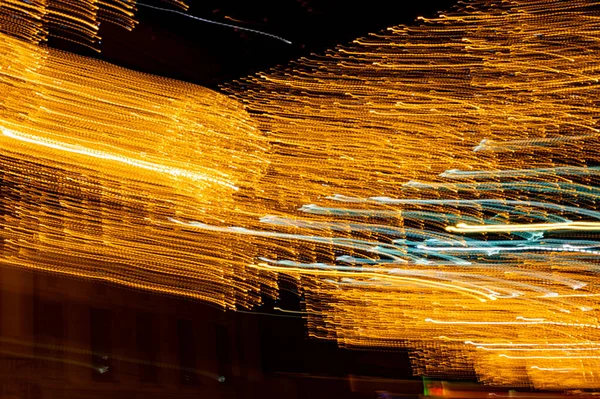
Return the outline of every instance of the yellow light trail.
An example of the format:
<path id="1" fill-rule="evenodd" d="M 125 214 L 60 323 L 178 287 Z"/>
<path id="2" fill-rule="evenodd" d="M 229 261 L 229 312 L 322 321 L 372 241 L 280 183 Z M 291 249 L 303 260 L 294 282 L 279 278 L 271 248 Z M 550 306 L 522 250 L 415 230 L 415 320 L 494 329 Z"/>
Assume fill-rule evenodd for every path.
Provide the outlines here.
<path id="1" fill-rule="evenodd" d="M 568 230 L 583 231 L 600 231 L 600 222 L 564 222 L 562 223 L 532 224 L 518 224 L 496 225 L 486 225 L 476 226 L 460 223 L 455 226 L 449 226 L 445 229 L 450 232 L 467 233 L 498 232 L 504 232 L 508 233 L 515 232 L 538 231 Z"/>

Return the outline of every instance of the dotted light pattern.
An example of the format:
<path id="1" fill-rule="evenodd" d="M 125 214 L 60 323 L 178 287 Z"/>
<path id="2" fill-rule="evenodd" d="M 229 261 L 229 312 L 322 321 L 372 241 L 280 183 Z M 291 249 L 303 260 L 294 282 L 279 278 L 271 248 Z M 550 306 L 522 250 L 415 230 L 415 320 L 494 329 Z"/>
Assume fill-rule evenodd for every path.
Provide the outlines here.
<path id="1" fill-rule="evenodd" d="M 253 245 L 233 237 L 227 241 L 210 232 L 190 234 L 173 228 L 172 218 L 192 219 L 214 224 L 226 219 L 245 223 L 243 215 L 237 216 L 234 196 L 241 190 L 250 202 L 251 195 L 244 187 L 253 186 L 267 165 L 264 157 L 268 144 L 239 104 L 218 93 L 197 86 L 134 72 L 98 61 L 47 49 L 0 34 L 0 163 L 0 190 L 2 197 L 0 228 L 2 264 L 50 271 L 119 283 L 133 287 L 193 297 L 224 307 L 246 306 L 257 301 L 257 282 L 247 281 L 247 266 L 256 256 Z"/>
<path id="2" fill-rule="evenodd" d="M 136 8 L 136 0 L 0 0 L 0 31 L 34 43 L 38 43 L 46 41 L 49 35 L 55 36 L 97 50 L 100 41 L 99 30 L 101 22 L 108 22 L 122 27 L 128 30 L 133 29 L 137 23 L 135 18 Z M 187 9 L 186 3 L 181 0 L 163 0 L 181 9 Z"/>
<path id="3" fill-rule="evenodd" d="M 470 1 L 437 18 L 422 19 L 417 26 L 396 26 L 325 53 L 257 75 L 226 88 L 247 107 L 271 142 L 270 169 L 260 186 L 265 196 L 279 204 L 260 220 L 264 227 L 251 234 L 289 240 L 288 246 L 299 250 L 261 256 L 254 267 L 295 277 L 305 296 L 311 336 L 334 339 L 346 347 L 410 347 L 416 372 L 426 375 L 478 376 L 482 382 L 553 389 L 600 387 L 600 334 L 597 273 L 600 256 L 598 194 L 599 154 L 598 105 L 600 37 L 599 1 Z"/>

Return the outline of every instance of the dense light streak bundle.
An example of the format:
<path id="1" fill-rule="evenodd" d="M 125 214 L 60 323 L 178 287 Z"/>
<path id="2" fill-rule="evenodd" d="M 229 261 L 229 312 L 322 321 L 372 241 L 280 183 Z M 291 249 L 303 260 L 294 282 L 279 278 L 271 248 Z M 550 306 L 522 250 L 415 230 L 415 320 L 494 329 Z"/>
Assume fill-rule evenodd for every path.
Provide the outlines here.
<path id="1" fill-rule="evenodd" d="M 262 219 L 264 229 L 283 228 L 290 239 L 316 243 L 312 251 L 261 257 L 256 268 L 295 275 L 306 297 L 310 332 L 315 336 L 337 339 L 342 346 L 412 347 L 416 370 L 422 374 L 476 375 L 483 381 L 494 384 L 533 385 L 540 388 L 600 387 L 600 346 L 597 272 L 600 252 L 598 198 L 599 151 L 598 102 L 600 35 L 598 1 L 538 1 L 471 1 L 448 13 L 410 27 L 398 26 L 338 48 L 256 76 L 228 88 L 248 107 L 271 143 L 269 174 L 263 180 L 264 196 L 277 199 L 281 207 Z M 289 209 L 300 204 L 296 215 Z"/>
<path id="2" fill-rule="evenodd" d="M 136 0 L 0 0 L 0 31 L 34 43 L 38 43 L 46 41 L 49 35 L 54 36 L 96 49 L 100 41 L 99 29 L 101 22 L 108 22 L 130 30 L 134 28 L 137 22 L 135 18 L 136 6 Z M 186 2 L 180 0 L 164 0 L 182 9 L 187 8 Z"/>
<path id="3" fill-rule="evenodd" d="M 269 146 L 238 104 L 222 95 L 193 85 L 133 72 L 108 64 L 31 45 L 5 35 L 0 35 L 0 161 L 3 169 L 0 175 L 2 264 L 51 271 L 124 284 L 133 287 L 194 297 L 228 308 L 256 302 L 258 283 L 247 278 L 246 265 L 252 262 L 254 247 L 234 237 L 226 241 L 210 232 L 189 234 L 175 229 L 171 219 L 180 218 L 216 223 L 226 219 L 243 223 L 244 217 L 235 211 L 234 195 L 257 180 L 266 165 L 263 155 Z"/>

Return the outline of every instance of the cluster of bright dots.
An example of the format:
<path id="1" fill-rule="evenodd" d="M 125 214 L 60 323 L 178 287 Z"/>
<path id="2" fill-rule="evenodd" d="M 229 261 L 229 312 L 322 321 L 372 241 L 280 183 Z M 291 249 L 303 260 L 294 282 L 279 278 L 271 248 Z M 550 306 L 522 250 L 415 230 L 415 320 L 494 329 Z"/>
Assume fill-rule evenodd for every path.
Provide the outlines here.
<path id="1" fill-rule="evenodd" d="M 409 348 L 417 374 L 475 376 L 485 383 L 560 389 L 600 387 L 600 322 L 598 272 L 600 253 L 600 186 L 600 131 L 598 126 L 600 67 L 600 2 L 577 0 L 473 1 L 413 26 L 400 26 L 225 87 L 234 99 L 195 86 L 146 75 L 0 36 L 0 117 L 1 263 L 109 281 L 159 292 L 189 296 L 231 309 L 259 304 L 263 295 L 275 297 L 280 279 L 294 280 L 303 297 L 310 335 L 335 340 L 346 347 Z"/>

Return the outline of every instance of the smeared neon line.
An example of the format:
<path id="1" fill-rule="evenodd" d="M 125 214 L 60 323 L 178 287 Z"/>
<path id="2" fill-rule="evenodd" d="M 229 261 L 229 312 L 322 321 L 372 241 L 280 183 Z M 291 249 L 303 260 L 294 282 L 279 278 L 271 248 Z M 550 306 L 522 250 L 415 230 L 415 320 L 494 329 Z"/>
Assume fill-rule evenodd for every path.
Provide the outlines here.
<path id="1" fill-rule="evenodd" d="M 336 201 L 354 203 L 368 203 L 370 202 L 382 204 L 397 205 L 427 205 L 444 206 L 467 207 L 483 208 L 496 206 L 509 211 L 513 210 L 515 206 L 522 207 L 528 207 L 554 210 L 560 212 L 566 212 L 578 215 L 583 215 L 600 220 L 600 212 L 593 210 L 584 208 L 552 203 L 536 201 L 511 200 L 507 199 L 473 199 L 469 200 L 461 199 L 399 199 L 387 197 L 379 197 L 361 198 L 336 195 L 326 198 Z"/>
<path id="2" fill-rule="evenodd" d="M 542 321 L 528 321 L 518 322 L 506 321 L 502 322 L 484 321 L 479 322 L 477 321 L 442 321 L 428 318 L 424 321 L 436 324 L 461 325 L 550 325 L 570 327 L 580 327 L 587 328 L 600 329 L 600 326 L 595 324 L 579 323 L 566 323 L 562 322 Z"/>
<path id="3" fill-rule="evenodd" d="M 164 8 L 154 6 L 138 2 L 137 5 L 160 11 L 181 15 L 188 18 L 193 19 L 198 21 L 215 25 L 249 32 L 272 38 L 283 42 L 287 44 L 292 44 L 292 42 L 282 37 L 272 34 L 255 29 L 244 27 L 237 25 L 215 21 L 191 15 L 180 11 Z"/>
<path id="4" fill-rule="evenodd" d="M 455 183 L 437 183 L 413 181 L 408 181 L 402 187 L 422 190 L 427 189 L 455 192 L 460 191 L 498 191 L 502 192 L 507 191 L 522 191 L 532 193 L 560 193 L 563 195 L 569 195 L 573 196 L 584 197 L 595 200 L 600 198 L 600 189 L 597 187 L 574 183 L 556 182 L 501 182 L 497 183 L 493 182 Z"/>
<path id="5" fill-rule="evenodd" d="M 540 367 L 535 365 L 530 367 L 532 368 L 530 369 L 536 369 L 541 371 L 560 372 L 562 373 L 574 371 L 578 370 L 575 368 L 554 368 Z"/>
<path id="6" fill-rule="evenodd" d="M 52 140 L 42 139 L 35 136 L 14 131 L 0 126 L 0 130 L 4 136 L 27 143 L 43 147 L 103 160 L 116 162 L 142 169 L 165 174 L 175 177 L 185 177 L 193 180 L 206 181 L 217 184 L 222 185 L 237 191 L 238 187 L 228 182 L 212 178 L 205 175 L 187 170 L 165 166 L 149 162 L 134 159 L 88 148 L 82 146 L 58 142 Z"/>
<path id="7" fill-rule="evenodd" d="M 573 246 L 566 244 L 561 247 L 535 246 L 527 245 L 511 247 L 490 246 L 482 247 L 435 247 L 424 245 L 418 245 L 417 248 L 427 251 L 456 252 L 466 252 L 489 253 L 512 252 L 538 251 L 557 252 L 574 252 L 587 253 L 596 255 L 600 255 L 600 251 L 591 249 L 599 246 Z"/>
<path id="8" fill-rule="evenodd" d="M 549 146 L 571 141 L 594 139 L 600 136 L 599 133 L 575 136 L 562 136 L 550 138 L 504 141 L 495 141 L 484 139 L 472 150 L 476 152 L 481 151 L 493 151 L 497 152 L 508 151 L 516 151 L 531 147 L 542 147 Z M 572 123 L 572 125 L 597 132 L 599 130 L 589 126 L 580 124 Z"/>
<path id="9" fill-rule="evenodd" d="M 456 179 L 466 178 L 467 179 L 506 177 L 514 177 L 537 176 L 545 175 L 554 176 L 569 176 L 582 175 L 586 176 L 591 175 L 600 175 L 600 167 L 556 167 L 554 168 L 518 169 L 512 170 L 482 171 L 468 171 L 455 169 L 446 171 L 440 174 L 441 177 Z"/>
<path id="10" fill-rule="evenodd" d="M 509 233 L 513 232 L 534 231 L 574 230 L 577 231 L 600 231 L 600 222 L 567 222 L 565 223 L 535 224 L 519 224 L 497 225 L 482 225 L 478 226 L 459 223 L 455 226 L 450 226 L 446 227 L 447 231 L 463 233 L 490 232 L 504 232 Z"/>

